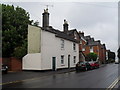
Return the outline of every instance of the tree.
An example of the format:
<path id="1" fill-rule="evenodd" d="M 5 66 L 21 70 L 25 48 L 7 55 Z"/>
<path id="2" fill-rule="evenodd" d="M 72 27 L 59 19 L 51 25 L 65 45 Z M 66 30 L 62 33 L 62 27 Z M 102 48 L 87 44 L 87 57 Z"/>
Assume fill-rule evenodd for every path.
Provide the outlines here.
<path id="1" fill-rule="evenodd" d="M 93 61 L 91 60 L 96 61 L 97 57 L 97 54 L 95 53 L 90 53 L 86 55 L 86 60 L 89 61 Z"/>
<path id="2" fill-rule="evenodd" d="M 30 16 L 29 18 L 29 13 L 24 10 L 24 9 L 17 6 L 16 8 L 12 5 L 13 6 L 7 5 L 2 4 L 2 57 L 10 57 L 15 55 L 16 50 L 19 50 L 17 49 L 21 47 L 22 49 L 23 47 L 24 42 L 28 42 L 26 41 L 27 35 L 27 30 L 28 24 L 30 24 L 33 22 L 29 20 Z M 24 49 L 25 51 L 23 52 L 26 52 L 26 50 Z"/>
<path id="3" fill-rule="evenodd" d="M 22 46 L 17 47 L 14 49 L 13 56 L 18 58 L 21 59 L 25 54 L 26 56 L 27 50 L 27 42 L 25 40 L 22 45 Z"/>

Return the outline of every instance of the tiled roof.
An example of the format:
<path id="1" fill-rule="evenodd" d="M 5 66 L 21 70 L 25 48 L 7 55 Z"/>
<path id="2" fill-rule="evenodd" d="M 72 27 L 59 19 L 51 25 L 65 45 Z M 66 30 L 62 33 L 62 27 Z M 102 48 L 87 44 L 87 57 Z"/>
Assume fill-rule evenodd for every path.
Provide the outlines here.
<path id="1" fill-rule="evenodd" d="M 88 42 L 88 45 L 92 46 L 96 45 L 100 45 L 100 42 L 96 41 L 90 41 L 92 42 Z"/>
<path id="2" fill-rule="evenodd" d="M 55 34 L 56 37 L 59 37 L 73 42 L 79 43 L 80 42 L 75 39 L 71 37 L 67 34 L 63 32 L 53 28 L 50 26 L 46 28 L 43 28 L 41 29 Z"/>

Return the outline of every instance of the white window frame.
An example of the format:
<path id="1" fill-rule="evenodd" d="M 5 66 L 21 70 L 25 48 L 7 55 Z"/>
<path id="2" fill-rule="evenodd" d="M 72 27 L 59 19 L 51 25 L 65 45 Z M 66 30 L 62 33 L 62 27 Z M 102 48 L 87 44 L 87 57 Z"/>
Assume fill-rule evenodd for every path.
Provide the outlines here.
<path id="1" fill-rule="evenodd" d="M 85 51 L 85 48 L 82 48 L 82 51 Z"/>
<path id="2" fill-rule="evenodd" d="M 77 36 L 75 31 L 74 34 L 74 39 L 77 39 Z"/>
<path id="3" fill-rule="evenodd" d="M 73 50 L 76 51 L 76 43 L 73 43 Z"/>
<path id="4" fill-rule="evenodd" d="M 73 63 L 76 64 L 76 56 L 73 56 Z"/>
<path id="5" fill-rule="evenodd" d="M 90 47 L 90 52 L 93 52 L 93 47 Z"/>
<path id="6" fill-rule="evenodd" d="M 61 63 L 63 66 L 64 62 L 64 55 L 61 55 Z"/>
<path id="7" fill-rule="evenodd" d="M 61 49 L 64 49 L 65 43 L 64 39 L 61 39 Z"/>

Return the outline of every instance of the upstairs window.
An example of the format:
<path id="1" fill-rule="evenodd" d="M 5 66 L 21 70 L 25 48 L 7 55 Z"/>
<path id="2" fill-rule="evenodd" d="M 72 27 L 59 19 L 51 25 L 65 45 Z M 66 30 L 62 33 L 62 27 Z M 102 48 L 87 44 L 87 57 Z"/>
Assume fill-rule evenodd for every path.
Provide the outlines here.
<path id="1" fill-rule="evenodd" d="M 80 40 L 80 44 L 82 44 L 82 40 Z"/>
<path id="2" fill-rule="evenodd" d="M 61 49 L 64 49 L 64 41 L 65 40 L 61 39 Z"/>
<path id="3" fill-rule="evenodd" d="M 82 48 L 82 51 L 85 51 L 85 48 Z"/>
<path id="4" fill-rule="evenodd" d="M 74 34 L 74 39 L 77 39 L 77 36 L 75 31 Z"/>
<path id="5" fill-rule="evenodd" d="M 76 49 L 76 45 L 77 44 L 73 43 L 73 48 L 74 52 Z"/>
<path id="6" fill-rule="evenodd" d="M 90 52 L 93 52 L 93 47 L 90 47 Z"/>

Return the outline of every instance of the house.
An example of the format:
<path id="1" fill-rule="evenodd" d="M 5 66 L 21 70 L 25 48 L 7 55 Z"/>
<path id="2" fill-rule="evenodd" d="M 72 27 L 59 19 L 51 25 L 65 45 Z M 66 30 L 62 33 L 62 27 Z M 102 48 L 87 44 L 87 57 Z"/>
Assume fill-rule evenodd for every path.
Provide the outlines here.
<path id="1" fill-rule="evenodd" d="M 95 42 L 94 38 L 92 38 L 89 36 L 85 36 L 85 38 L 87 42 L 85 46 L 84 45 L 85 51 L 83 51 L 85 54 L 86 55 L 93 52 L 94 54 L 95 52 L 98 56 L 97 61 L 98 59 L 101 64 L 105 63 L 106 57 L 106 49 L 105 44 L 101 44 L 100 40 L 96 41 Z"/>
<path id="2" fill-rule="evenodd" d="M 51 26 L 49 26 L 49 14 L 48 9 L 45 9 L 43 14 L 43 23 L 42 27 L 36 26 L 28 25 L 28 54 L 23 57 L 22 68 L 24 70 L 55 70 L 63 68 L 71 68 L 75 67 L 76 64 L 79 60 L 79 40 L 76 39 L 78 38 L 75 38 L 69 35 L 68 32 L 69 32 L 68 27 L 69 26 L 66 20 L 64 20 L 63 29 L 63 31 L 62 31 L 55 29 Z"/>
<path id="3" fill-rule="evenodd" d="M 115 56 L 116 58 L 115 52 L 113 52 L 110 50 L 106 50 L 106 63 L 111 63 L 115 61 Z"/>
<path id="4" fill-rule="evenodd" d="M 106 48 L 105 44 L 101 44 L 100 40 L 96 41 L 95 41 L 93 37 L 92 39 L 90 35 L 88 36 L 84 36 L 84 32 L 79 31 L 80 41 L 80 46 L 79 50 L 83 52 L 85 56 L 90 53 L 92 53 L 92 52 L 97 54 L 98 56 L 97 61 L 98 59 L 100 63 L 105 63 L 106 57 Z"/>
<path id="5" fill-rule="evenodd" d="M 80 35 L 80 32 L 79 34 L 80 30 L 79 32 L 75 29 L 73 29 L 68 31 L 67 30 L 67 34 L 75 39 L 79 41 L 79 56 L 79 61 L 85 61 L 85 56 L 81 49 L 82 48 L 81 45 L 84 45 L 80 43 L 81 42 L 85 43 L 84 42 L 84 41 Z"/>

